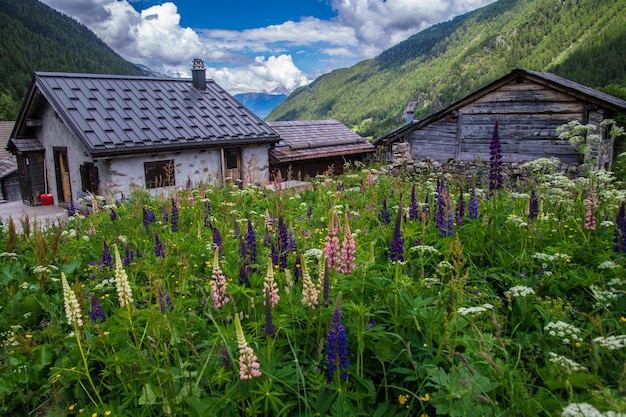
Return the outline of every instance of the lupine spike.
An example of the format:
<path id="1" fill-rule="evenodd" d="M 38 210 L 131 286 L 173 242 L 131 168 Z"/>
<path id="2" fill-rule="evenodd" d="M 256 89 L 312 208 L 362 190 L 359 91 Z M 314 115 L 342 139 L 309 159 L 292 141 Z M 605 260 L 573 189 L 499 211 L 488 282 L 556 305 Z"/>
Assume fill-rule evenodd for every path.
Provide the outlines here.
<path id="1" fill-rule="evenodd" d="M 61 276 L 64 300 L 64 304 L 66 316 L 69 324 L 78 328 L 83 327 L 82 314 L 80 304 L 79 304 L 75 293 L 70 287 L 67 281 L 66 275 L 62 271 Z"/>
<path id="2" fill-rule="evenodd" d="M 117 245 L 114 245 L 115 261 L 115 280 L 116 286 L 119 302 L 121 307 L 125 307 L 133 303 L 133 298 L 132 293 L 126 272 L 123 267 L 119 252 Z"/>
<path id="3" fill-rule="evenodd" d="M 356 250 L 355 241 L 350 229 L 349 221 L 348 217 L 347 210 L 345 215 L 344 236 L 341 251 L 341 266 L 340 268 L 342 273 L 347 274 L 352 273 L 355 266 L 355 258 Z"/>
<path id="4" fill-rule="evenodd" d="M 179 213 L 179 211 L 176 203 L 175 198 L 172 198 L 171 203 L 172 204 L 170 220 L 171 232 L 173 233 L 178 231 Z"/>
<path id="5" fill-rule="evenodd" d="M 264 282 L 264 293 L 265 297 L 264 301 L 264 305 L 270 304 L 271 308 L 274 308 L 280 299 L 278 292 L 278 287 L 275 281 L 274 276 L 274 272 L 271 257 L 268 261 L 267 270 L 266 276 Z"/>
<path id="6" fill-rule="evenodd" d="M 401 226 L 402 214 L 402 206 L 400 203 L 396 217 L 395 225 L 390 246 L 390 250 L 389 254 L 391 262 L 397 262 L 402 263 L 405 261 L 404 254 L 404 240 L 402 234 Z"/>
<path id="7" fill-rule="evenodd" d="M 92 294 L 91 299 L 91 309 L 89 315 L 92 321 L 99 323 L 106 321 L 106 316 L 103 309 L 96 296 Z"/>
<path id="8" fill-rule="evenodd" d="M 338 271 L 341 271 L 341 263 L 339 247 L 339 240 L 338 236 L 339 230 L 339 221 L 336 212 L 331 209 L 329 215 L 329 224 L 327 234 L 324 245 L 324 250 L 328 267 Z"/>
<path id="9" fill-rule="evenodd" d="M 416 197 L 415 188 L 415 184 L 413 184 L 412 187 L 411 193 L 411 197 L 409 211 L 409 219 L 411 220 L 415 220 L 419 218 L 419 211 Z"/>
<path id="10" fill-rule="evenodd" d="M 227 281 L 219 265 L 219 248 L 215 247 L 212 269 L 212 277 L 210 285 L 211 289 L 211 296 L 216 310 L 218 310 L 229 302 L 230 300 L 227 289 Z"/>
<path id="11" fill-rule="evenodd" d="M 390 212 L 389 212 L 387 204 L 387 198 L 383 198 L 382 202 L 381 215 L 381 221 L 383 225 L 387 225 L 390 224 L 391 220 Z"/>
<path id="12" fill-rule="evenodd" d="M 238 361 L 239 365 L 239 375 L 241 380 L 252 379 L 252 378 L 261 376 L 260 365 L 254 352 L 249 346 L 245 338 L 238 314 L 235 314 L 234 318 L 238 345 L 239 357 Z"/>
<path id="13" fill-rule="evenodd" d="M 535 220 L 538 214 L 539 209 L 538 204 L 538 199 L 536 193 L 534 189 L 532 189 L 531 192 L 529 203 L 529 211 L 528 218 L 530 221 Z"/>
<path id="14" fill-rule="evenodd" d="M 155 248 L 154 252 L 156 257 L 164 258 L 165 257 L 165 253 L 164 246 L 160 239 L 159 240 L 158 232 L 155 232 Z"/>
<path id="15" fill-rule="evenodd" d="M 490 195 L 493 195 L 495 191 L 500 190 L 503 184 L 502 167 L 502 148 L 499 135 L 499 127 L 497 119 L 496 121 L 492 138 L 490 145 L 490 161 L 489 184 Z"/>
<path id="16" fill-rule="evenodd" d="M 302 272 L 302 281 L 303 285 L 302 292 L 302 304 L 309 307 L 314 310 L 319 302 L 319 291 L 313 283 L 307 268 L 306 264 L 306 260 L 303 255 L 302 260 L 301 268 Z"/>
<path id="17" fill-rule="evenodd" d="M 329 327 L 326 346 L 328 365 L 328 376 L 331 381 L 338 372 L 341 372 L 341 379 L 346 380 L 348 376 L 347 370 L 349 365 L 348 352 L 348 348 L 346 330 L 342 323 L 341 314 L 341 309 L 342 293 L 340 292 L 337 297 L 333 310 L 332 318 Z"/>

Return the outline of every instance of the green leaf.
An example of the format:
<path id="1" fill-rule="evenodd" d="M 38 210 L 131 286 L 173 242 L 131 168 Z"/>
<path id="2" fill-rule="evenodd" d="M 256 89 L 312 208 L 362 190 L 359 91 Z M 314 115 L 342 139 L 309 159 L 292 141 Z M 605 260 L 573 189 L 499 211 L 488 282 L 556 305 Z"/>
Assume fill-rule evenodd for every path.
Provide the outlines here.
<path id="1" fill-rule="evenodd" d="M 155 404 L 157 399 L 156 395 L 153 390 L 151 384 L 147 383 L 143 386 L 142 390 L 142 394 L 139 399 L 138 401 L 139 405 L 151 405 Z"/>

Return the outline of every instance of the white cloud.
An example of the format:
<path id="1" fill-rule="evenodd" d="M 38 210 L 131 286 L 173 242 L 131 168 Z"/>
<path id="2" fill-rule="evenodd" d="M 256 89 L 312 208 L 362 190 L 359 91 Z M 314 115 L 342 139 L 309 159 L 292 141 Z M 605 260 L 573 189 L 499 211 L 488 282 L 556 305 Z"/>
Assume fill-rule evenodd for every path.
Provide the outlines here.
<path id="1" fill-rule="evenodd" d="M 177 7 L 174 2 L 168 2 L 137 12 L 127 0 L 41 0 L 45 3 L 75 18 L 86 25 L 118 53 L 130 61 L 145 65 L 157 71 L 174 76 L 190 76 L 191 59 L 201 56 L 209 68 L 209 75 L 229 92 L 272 90 L 280 85 L 291 90 L 310 81 L 313 76 L 333 69 L 335 65 L 349 65 L 359 59 L 370 58 L 424 28 L 495 0 L 331 0 L 332 6 L 338 15 L 332 20 L 323 20 L 313 17 L 304 17 L 297 21 L 287 21 L 281 24 L 240 31 L 205 28 L 198 30 L 181 27 Z M 301 63 L 314 58 L 318 65 L 308 76 L 299 69 L 292 58 L 295 54 Z"/>

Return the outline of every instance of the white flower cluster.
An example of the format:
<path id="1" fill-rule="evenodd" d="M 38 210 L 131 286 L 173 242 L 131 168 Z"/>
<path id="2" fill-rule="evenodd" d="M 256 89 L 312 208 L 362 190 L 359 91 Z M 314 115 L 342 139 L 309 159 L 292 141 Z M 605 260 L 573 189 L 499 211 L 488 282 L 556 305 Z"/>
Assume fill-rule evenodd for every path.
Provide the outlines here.
<path id="1" fill-rule="evenodd" d="M 0 337 L 1 343 L 0 345 L 4 347 L 5 349 L 12 346 L 18 346 L 20 342 L 16 339 L 15 334 L 15 329 L 5 332 L 0 332 Z M 22 327 L 20 326 L 11 326 L 14 327 Z"/>
<path id="2" fill-rule="evenodd" d="M 462 315 L 465 316 L 470 315 L 477 314 L 490 310 L 494 309 L 493 305 L 486 303 L 481 306 L 464 308 L 466 307 L 460 307 L 457 309 L 457 313 Z"/>
<path id="3" fill-rule="evenodd" d="M 567 262 L 571 260 L 571 258 L 569 255 L 561 253 L 556 253 L 552 255 L 547 254 L 539 252 L 533 254 L 533 258 L 540 262 L 545 263 L 551 262 L 552 263 L 561 261 L 563 262 Z"/>
<path id="4" fill-rule="evenodd" d="M 0 253 L 0 257 L 1 259 L 5 259 L 5 258 L 9 260 L 15 261 L 18 259 L 18 255 L 16 253 L 10 252 L 2 252 L 4 253 Z"/>
<path id="5" fill-rule="evenodd" d="M 439 254 L 440 252 L 439 250 L 432 246 L 426 245 L 419 245 L 415 246 L 412 246 L 409 250 L 410 252 L 414 252 L 419 251 L 422 255 L 427 253 L 428 254 Z"/>
<path id="6" fill-rule="evenodd" d="M 511 191 L 510 197 L 514 199 L 529 199 L 529 197 L 530 197 L 528 193 L 512 192 Z"/>
<path id="7" fill-rule="evenodd" d="M 305 258 L 309 259 L 314 257 L 318 259 L 318 260 L 321 259 L 323 252 L 321 249 L 313 248 L 312 248 L 305 251 L 304 256 Z"/>
<path id="8" fill-rule="evenodd" d="M 602 270 L 609 269 L 613 269 L 618 267 L 619 265 L 616 263 L 610 260 L 608 260 L 601 263 L 597 266 L 597 268 Z"/>
<path id="9" fill-rule="evenodd" d="M 454 268 L 450 262 L 446 261 L 442 261 L 438 263 L 437 268 L 440 272 L 443 272 L 444 269 L 448 269 L 453 270 Z"/>
<path id="10" fill-rule="evenodd" d="M 525 297 L 528 295 L 535 294 L 535 290 L 529 287 L 518 285 L 520 286 L 515 286 L 510 288 L 509 290 L 505 292 L 505 296 L 506 295 L 510 297 Z"/>
<path id="11" fill-rule="evenodd" d="M 44 273 L 48 274 L 59 269 L 58 268 L 57 266 L 53 265 L 43 266 L 39 265 L 32 268 L 32 272 L 35 274 L 40 274 Z"/>
<path id="12" fill-rule="evenodd" d="M 590 289 L 595 300 L 594 307 L 597 308 L 605 308 L 609 306 L 612 300 L 614 300 L 619 296 L 611 290 L 605 290 L 597 287 L 591 284 Z"/>
<path id="13" fill-rule="evenodd" d="M 609 350 L 614 350 L 623 349 L 626 345 L 626 335 L 620 335 L 618 336 L 598 337 L 593 340 L 596 343 L 600 345 L 600 346 Z"/>
<path id="14" fill-rule="evenodd" d="M 556 171 L 560 166 L 560 162 L 558 158 L 554 157 L 548 158 L 539 158 L 522 164 L 522 168 L 528 169 L 533 172 L 550 173 L 556 172 Z"/>
<path id="15" fill-rule="evenodd" d="M 101 290 L 106 287 L 115 285 L 115 278 L 107 278 L 109 279 L 105 279 L 100 283 L 94 286 L 94 289 L 99 290 Z"/>
<path id="16" fill-rule="evenodd" d="M 72 238 L 76 238 L 77 233 L 75 229 L 68 229 L 70 230 L 65 230 L 61 232 L 61 236 L 66 237 Z M 75 215 L 74 217 L 76 217 Z"/>
<path id="17" fill-rule="evenodd" d="M 549 359 L 551 363 L 557 364 L 564 368 L 568 373 L 575 372 L 587 371 L 587 368 L 580 364 L 564 356 L 559 355 L 553 352 L 549 352 Z"/>
<path id="18" fill-rule="evenodd" d="M 582 341 L 580 334 L 581 330 L 565 322 L 561 321 L 551 322 L 544 327 L 544 331 L 548 332 L 550 336 L 562 338 L 563 344 L 570 344 L 572 341 L 577 342 Z"/>
<path id="19" fill-rule="evenodd" d="M 572 403 L 565 407 L 562 412 L 561 417 L 605 417 L 601 412 L 591 405 L 586 403 Z"/>
<path id="20" fill-rule="evenodd" d="M 507 223 L 512 223 L 515 227 L 520 228 L 525 227 L 528 225 L 526 221 L 520 216 L 513 214 L 512 214 L 507 217 Z"/>

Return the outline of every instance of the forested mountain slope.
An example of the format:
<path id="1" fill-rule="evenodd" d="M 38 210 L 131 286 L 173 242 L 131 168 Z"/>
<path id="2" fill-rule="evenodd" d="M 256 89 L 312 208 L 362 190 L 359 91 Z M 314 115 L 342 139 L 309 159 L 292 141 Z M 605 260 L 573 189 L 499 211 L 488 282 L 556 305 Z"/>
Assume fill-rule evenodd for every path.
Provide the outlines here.
<path id="1" fill-rule="evenodd" d="M 0 0 L 0 118 L 7 120 L 14 120 L 28 88 L 34 71 L 53 71 L 142 75 L 141 70 L 118 55 L 85 26 L 36 0 Z"/>
<path id="2" fill-rule="evenodd" d="M 420 118 L 447 105 L 516 68 L 553 72 L 564 77 L 592 87 L 609 87 L 619 91 L 626 86 L 626 0 L 500 0 L 495 3 L 422 31 L 371 59 L 359 63 L 349 68 L 336 70 L 295 91 L 268 116 L 267 120 L 313 119 L 335 118 L 353 127 L 364 136 L 378 136 L 404 123 L 399 117 L 409 100 L 416 100 L 415 118 Z"/>

